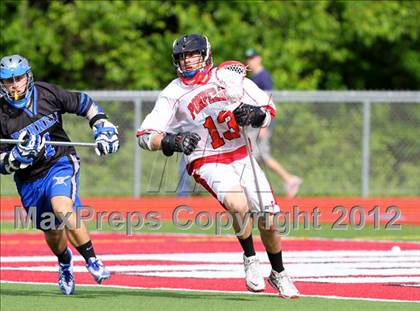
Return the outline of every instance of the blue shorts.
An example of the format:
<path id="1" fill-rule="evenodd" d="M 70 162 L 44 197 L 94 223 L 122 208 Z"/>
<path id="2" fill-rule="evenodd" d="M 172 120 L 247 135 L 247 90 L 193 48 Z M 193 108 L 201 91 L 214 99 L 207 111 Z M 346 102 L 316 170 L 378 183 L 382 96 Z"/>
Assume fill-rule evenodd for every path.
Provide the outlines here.
<path id="1" fill-rule="evenodd" d="M 44 228 L 41 228 L 41 220 L 51 217 L 47 215 L 53 213 L 51 202 L 51 198 L 58 196 L 65 196 L 72 199 L 74 210 L 81 206 L 81 202 L 78 195 L 80 167 L 80 163 L 78 157 L 75 155 L 67 155 L 62 157 L 56 162 L 55 162 L 46 175 L 32 182 L 21 182 L 15 173 L 15 181 L 23 206 L 28 214 L 30 208 L 36 208 L 36 213 L 31 214 L 36 217 L 35 223 L 37 228 L 46 231 Z M 59 225 L 62 222 L 55 216 L 55 226 Z"/>

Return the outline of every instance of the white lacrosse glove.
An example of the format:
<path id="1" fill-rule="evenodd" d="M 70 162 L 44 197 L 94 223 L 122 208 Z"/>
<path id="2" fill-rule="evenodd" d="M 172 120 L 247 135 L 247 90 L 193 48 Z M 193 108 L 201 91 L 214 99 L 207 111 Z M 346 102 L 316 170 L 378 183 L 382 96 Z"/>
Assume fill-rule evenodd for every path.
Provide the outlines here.
<path id="1" fill-rule="evenodd" d="M 98 120 L 93 127 L 94 135 L 97 146 L 95 150 L 98 156 L 105 155 L 116 152 L 119 148 L 119 143 L 118 132 L 117 127 L 107 120 Z"/>
<path id="2" fill-rule="evenodd" d="M 42 137 L 39 135 L 32 134 L 24 130 L 19 136 L 18 140 L 24 140 L 17 145 L 11 150 L 9 155 L 8 160 L 9 167 L 13 170 L 23 169 L 33 164 L 33 162 L 38 156 L 41 152 L 45 145 L 45 137 Z"/>

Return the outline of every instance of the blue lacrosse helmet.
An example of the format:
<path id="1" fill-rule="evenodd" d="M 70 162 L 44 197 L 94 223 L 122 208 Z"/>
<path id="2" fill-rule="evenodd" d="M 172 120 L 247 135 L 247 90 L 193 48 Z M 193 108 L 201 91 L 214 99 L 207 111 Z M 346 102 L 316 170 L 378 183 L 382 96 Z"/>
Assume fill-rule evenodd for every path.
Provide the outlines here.
<path id="1" fill-rule="evenodd" d="M 27 59 L 19 55 L 12 55 L 1 58 L 0 63 L 0 95 L 13 107 L 20 109 L 26 107 L 30 99 L 33 92 L 34 84 L 33 75 L 29 63 Z M 24 94 L 18 97 L 10 93 L 5 84 L 6 82 L 9 83 L 13 82 L 16 78 L 21 76 L 26 74 L 27 78 L 27 82 L 26 89 Z"/>

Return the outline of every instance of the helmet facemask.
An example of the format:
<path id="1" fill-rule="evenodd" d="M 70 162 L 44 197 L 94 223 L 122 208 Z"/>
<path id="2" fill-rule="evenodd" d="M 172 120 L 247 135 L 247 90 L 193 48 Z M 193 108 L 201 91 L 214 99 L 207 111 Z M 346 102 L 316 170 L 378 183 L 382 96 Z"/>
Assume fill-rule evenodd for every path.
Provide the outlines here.
<path id="1" fill-rule="evenodd" d="M 193 84 L 198 83 L 206 77 L 213 65 L 212 60 L 211 47 L 207 37 L 196 34 L 192 34 L 190 35 L 186 35 L 174 41 L 172 57 L 174 66 L 176 67 L 177 73 L 184 83 L 189 84 Z M 197 56 L 197 60 L 191 61 L 191 57 L 194 57 Z M 188 57 L 189 61 L 185 62 Z"/>
<path id="2" fill-rule="evenodd" d="M 206 66 L 204 60 L 203 51 L 197 51 L 195 52 L 190 52 L 184 53 L 177 55 L 175 60 L 178 73 L 179 73 L 186 78 L 193 78 L 198 71 Z"/>

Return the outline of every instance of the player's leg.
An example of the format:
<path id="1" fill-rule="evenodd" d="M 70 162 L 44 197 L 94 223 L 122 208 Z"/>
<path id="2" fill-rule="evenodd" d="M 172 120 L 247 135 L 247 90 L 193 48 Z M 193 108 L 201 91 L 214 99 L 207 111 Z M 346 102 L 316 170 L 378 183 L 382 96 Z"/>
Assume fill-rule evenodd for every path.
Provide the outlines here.
<path id="1" fill-rule="evenodd" d="M 176 191 L 176 196 L 179 197 L 187 197 L 192 195 L 193 191 L 193 187 L 191 179 L 186 169 L 186 163 L 183 155 L 182 154 L 178 165 L 178 183 Z"/>
<path id="2" fill-rule="evenodd" d="M 224 207 L 233 215 L 233 226 L 238 239 L 244 252 L 243 257 L 246 284 L 248 289 L 255 292 L 263 291 L 265 288 L 265 282 L 260 272 L 259 263 L 254 247 L 252 232 L 252 218 L 250 216 L 247 198 L 241 186 L 237 184 L 237 186 L 232 187 L 224 197 Z"/>
<path id="3" fill-rule="evenodd" d="M 69 197 L 65 196 L 55 196 L 51 198 L 51 205 L 55 215 L 60 218 L 60 220 L 66 219 L 66 228 L 65 228 L 68 238 L 71 243 L 78 251 L 86 261 L 86 267 L 98 283 L 110 278 L 110 273 L 104 266 L 101 260 L 96 257 L 95 251 L 84 221 L 78 224 L 76 213 L 73 208 L 74 204 L 73 200 Z"/>
<path id="4" fill-rule="evenodd" d="M 78 196 L 79 178 L 79 162 L 75 155 L 69 155 L 62 158 L 53 165 L 47 176 L 47 181 L 45 187 L 45 191 L 50 200 L 49 202 L 55 215 L 66 222 L 66 229 L 69 240 L 86 261 L 86 267 L 98 284 L 110 278 L 110 274 L 101 261 L 96 256 L 94 248 L 85 224 L 77 220 L 76 209 L 82 205 Z"/>
<path id="5" fill-rule="evenodd" d="M 269 218 L 260 218 L 258 225 L 262 241 L 265 247 L 272 269 L 268 279 L 270 285 L 279 291 L 279 295 L 284 298 L 299 298 L 299 292 L 286 272 L 283 263 L 281 241 L 281 237 L 273 224 L 273 215 L 271 214 Z"/>
<path id="6" fill-rule="evenodd" d="M 284 270 L 282 256 L 281 241 L 281 237 L 278 233 L 273 223 L 273 214 L 279 212 L 279 208 L 276 202 L 267 179 L 264 173 L 258 165 L 255 165 L 255 176 L 248 157 L 237 164 L 243 164 L 243 174 L 244 188 L 251 205 L 252 211 L 261 212 L 258 222 L 258 226 L 260 231 L 262 241 L 265 247 L 272 267 L 272 271 L 269 277 L 269 281 L 272 286 L 277 289 L 282 297 L 289 298 L 299 297 L 299 293 L 293 283 Z M 261 190 L 260 196 L 257 195 L 254 179 L 256 176 Z M 258 198 L 261 197 L 262 203 Z"/>
<path id="7" fill-rule="evenodd" d="M 248 289 L 252 291 L 261 291 L 265 289 L 265 284 L 264 280 L 259 272 L 259 265 L 254 248 L 252 236 L 252 217 L 250 217 L 248 203 L 246 196 L 240 184 L 240 177 L 231 165 L 223 164 L 210 163 L 201 167 L 198 171 L 194 173 L 194 178 L 215 197 L 216 197 L 225 209 L 233 215 L 233 223 L 234 229 L 242 248 L 244 252 L 244 263 L 246 284 Z"/>
<path id="8" fill-rule="evenodd" d="M 88 233 L 86 225 L 84 221 L 80 221 L 79 220 L 80 224 L 77 223 L 77 217 L 76 213 L 73 207 L 74 203 L 70 197 L 64 196 L 55 196 L 51 198 L 51 203 L 54 214 L 58 216 L 61 221 L 66 217 L 66 224 L 65 229 L 68 238 L 72 245 L 76 247 L 85 244 L 90 241 L 89 233 Z"/>
<path id="9" fill-rule="evenodd" d="M 300 186 L 302 182 L 302 179 L 289 173 L 280 163 L 270 156 L 263 158 L 263 160 L 264 164 L 270 169 L 283 179 L 285 187 L 287 197 L 291 198 L 295 196 L 298 191 Z"/>
<path id="10" fill-rule="evenodd" d="M 57 256 L 59 265 L 58 281 L 58 285 L 62 293 L 68 295 L 73 294 L 75 286 L 74 281 L 71 249 L 67 248 L 67 241 L 63 230 L 52 230 L 43 226 L 43 221 L 48 214 L 52 212 L 51 207 L 46 198 L 43 187 L 46 183 L 46 177 L 41 178 L 32 182 L 21 182 L 18 177 L 15 176 L 16 185 L 23 205 L 25 209 L 31 217 L 36 217 L 34 218 L 36 228 L 42 230 L 47 244 L 53 253 Z"/>
<path id="11" fill-rule="evenodd" d="M 264 135 L 260 136 L 256 150 L 259 151 L 253 155 L 269 169 L 278 175 L 283 180 L 286 192 L 287 197 L 294 197 L 298 191 L 302 180 L 298 177 L 293 175 L 289 172 L 276 160 L 272 157 L 271 152 L 271 147 L 270 143 L 272 131 L 266 127 Z"/>
<path id="12" fill-rule="evenodd" d="M 67 242 L 64 230 L 51 230 L 47 231 L 44 231 L 44 236 L 47 243 L 52 252 L 57 256 L 59 264 L 59 269 L 58 284 L 61 292 L 66 295 L 70 295 L 74 293 L 75 289 L 75 285 L 73 271 L 73 265 L 72 254 L 71 249 L 67 247 Z"/>
<path id="13" fill-rule="evenodd" d="M 52 252 L 58 256 L 60 254 L 64 253 L 67 248 L 67 243 L 66 238 L 64 232 L 64 230 L 50 230 L 48 231 L 44 231 L 44 236 L 47 243 Z"/>

